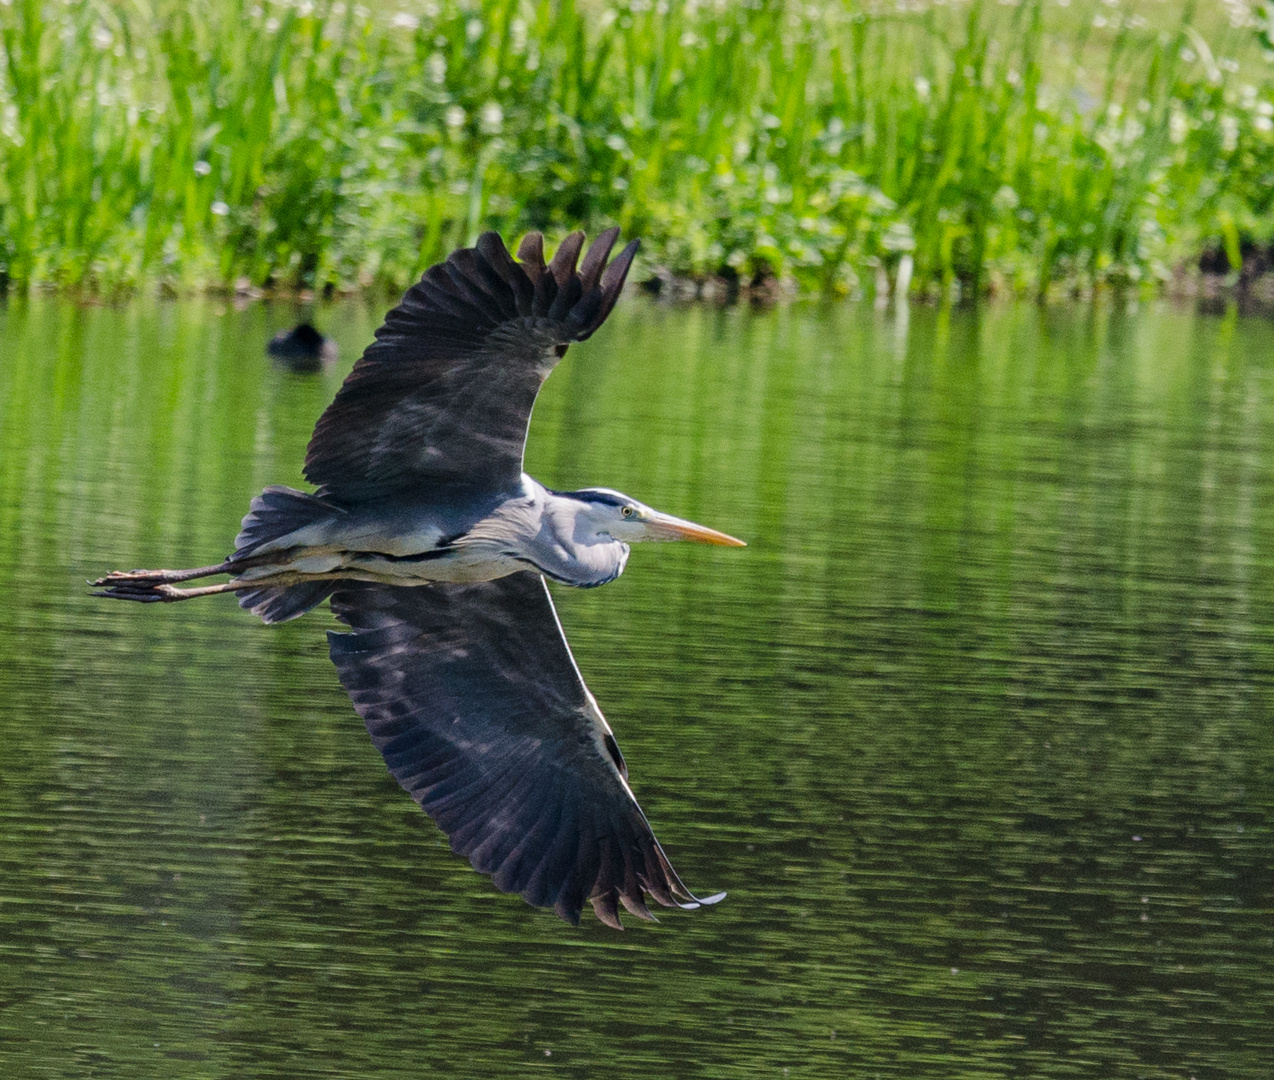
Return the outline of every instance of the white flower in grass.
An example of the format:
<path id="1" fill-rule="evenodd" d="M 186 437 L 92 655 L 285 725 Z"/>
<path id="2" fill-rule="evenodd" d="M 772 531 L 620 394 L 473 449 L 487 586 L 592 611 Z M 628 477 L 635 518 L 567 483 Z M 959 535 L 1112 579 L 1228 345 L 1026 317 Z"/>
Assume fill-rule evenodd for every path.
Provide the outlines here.
<path id="1" fill-rule="evenodd" d="M 1002 185 L 993 197 L 992 204 L 999 213 L 1006 214 L 1016 209 L 1020 203 L 1020 199 L 1015 189 L 1008 185 Z"/>
<path id="2" fill-rule="evenodd" d="M 210 174 L 212 170 L 211 164 L 205 160 L 199 160 L 194 163 L 193 169 L 196 175 L 201 176 L 206 176 Z"/>
<path id="3" fill-rule="evenodd" d="M 220 216 L 227 216 L 231 210 L 228 204 L 221 200 L 217 200 L 212 203 L 210 207 L 210 211 L 213 215 Z"/>
<path id="4" fill-rule="evenodd" d="M 1236 149 L 1238 144 L 1239 126 L 1237 119 L 1228 113 L 1219 118 L 1222 136 L 1221 144 L 1223 152 L 1227 154 L 1233 153 Z"/>
<path id="5" fill-rule="evenodd" d="M 483 132 L 489 134 L 496 134 L 501 130 L 503 119 L 503 112 L 499 102 L 491 101 L 483 105 L 480 114 L 480 126 Z"/>
<path id="6" fill-rule="evenodd" d="M 1172 143 L 1178 145 L 1184 142 L 1189 132 L 1189 124 L 1187 116 L 1182 109 L 1174 107 L 1170 113 L 1169 122 L 1169 135 Z"/>
<path id="7" fill-rule="evenodd" d="M 391 27 L 395 29 L 405 30 L 414 32 L 419 27 L 420 21 L 418 17 L 408 12 L 400 11 L 395 14 L 391 20 Z"/>
<path id="8" fill-rule="evenodd" d="M 444 114 L 444 118 L 446 125 L 450 128 L 457 129 L 463 126 L 466 120 L 466 113 L 464 109 L 458 105 L 453 104 L 447 108 Z"/>

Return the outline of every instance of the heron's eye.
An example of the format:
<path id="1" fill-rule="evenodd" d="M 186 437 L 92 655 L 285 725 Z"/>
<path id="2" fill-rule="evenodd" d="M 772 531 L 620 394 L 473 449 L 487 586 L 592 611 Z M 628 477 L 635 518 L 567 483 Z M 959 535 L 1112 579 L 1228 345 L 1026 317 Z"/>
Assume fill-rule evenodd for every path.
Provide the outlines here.
<path id="1" fill-rule="evenodd" d="M 622 507 L 621 512 L 622 517 L 627 518 L 631 517 L 634 512 L 634 507 L 626 505 Z"/>

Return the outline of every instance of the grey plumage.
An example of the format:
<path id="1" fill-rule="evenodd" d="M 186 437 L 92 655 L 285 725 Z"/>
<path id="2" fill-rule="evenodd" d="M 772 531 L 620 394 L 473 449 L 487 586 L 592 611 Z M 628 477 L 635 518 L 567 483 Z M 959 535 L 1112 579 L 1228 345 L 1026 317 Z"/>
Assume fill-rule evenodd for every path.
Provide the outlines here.
<path id="1" fill-rule="evenodd" d="M 619 927 L 618 907 L 648 918 L 645 895 L 664 905 L 691 908 L 720 898 L 696 899 L 676 876 L 632 794 L 615 738 L 579 674 L 557 620 L 544 577 L 584 588 L 604 584 L 623 572 L 631 541 L 684 539 L 739 546 L 732 537 L 665 514 L 607 488 L 555 493 L 522 472 L 523 447 L 535 396 L 570 342 L 589 338 L 613 309 L 636 251 L 635 241 L 608 263 L 618 229 L 600 235 L 576 270 L 584 236 L 572 233 L 546 265 L 539 234 L 526 237 L 516 262 L 493 232 L 428 271 L 391 313 L 317 424 L 304 463 L 314 494 L 273 486 L 253 500 L 229 559 L 194 570 L 114 572 L 96 582 L 108 597 L 163 603 L 228 591 L 267 623 L 295 618 L 330 596 L 333 612 L 352 632 L 331 635 L 331 659 L 391 772 L 448 834 L 453 848 L 501 887 L 576 923 L 586 900 L 604 922 Z M 179 589 L 179 583 L 215 574 L 231 575 L 223 584 Z"/>

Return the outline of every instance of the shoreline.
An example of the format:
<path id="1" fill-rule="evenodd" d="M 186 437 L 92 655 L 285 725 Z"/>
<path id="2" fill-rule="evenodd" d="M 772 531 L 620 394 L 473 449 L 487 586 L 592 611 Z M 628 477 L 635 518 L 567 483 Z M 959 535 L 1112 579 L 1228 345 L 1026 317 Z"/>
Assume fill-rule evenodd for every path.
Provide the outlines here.
<path id="1" fill-rule="evenodd" d="M 1152 282 L 1053 282 L 1045 293 L 993 283 L 976 297 L 963 296 L 957 281 L 945 296 L 939 288 L 908 291 L 908 303 L 927 306 L 989 304 L 1026 301 L 1042 305 L 1094 302 L 1111 297 L 1199 304 L 1202 308 L 1223 311 L 1233 304 L 1245 315 L 1274 315 L 1274 263 L 1258 258 L 1255 272 L 1246 267 L 1237 273 L 1200 269 L 1198 265 L 1178 266 L 1169 279 Z M 758 308 L 805 301 L 848 301 L 885 307 L 896 302 L 895 281 L 880 267 L 869 288 L 832 292 L 802 289 L 795 279 L 760 274 L 746 280 L 738 276 L 678 274 L 658 266 L 644 278 L 630 282 L 630 289 L 652 303 L 670 306 L 702 305 L 721 308 L 747 304 Z M 40 283 L 18 291 L 0 280 L 0 305 L 35 297 L 63 300 L 81 306 L 121 306 L 146 297 L 162 300 L 218 299 L 238 305 L 281 303 L 322 306 L 350 298 L 396 303 L 403 292 L 375 284 L 317 290 L 284 286 L 257 286 L 244 279 L 232 285 L 215 285 L 182 289 L 163 282 L 122 287 L 109 293 Z"/>

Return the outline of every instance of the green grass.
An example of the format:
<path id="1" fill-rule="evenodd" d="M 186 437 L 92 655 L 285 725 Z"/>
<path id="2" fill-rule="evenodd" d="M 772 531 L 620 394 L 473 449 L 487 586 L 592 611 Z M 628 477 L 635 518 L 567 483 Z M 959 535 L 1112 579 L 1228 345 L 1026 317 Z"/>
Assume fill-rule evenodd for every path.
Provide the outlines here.
<path id="1" fill-rule="evenodd" d="M 1262 29 L 1244 4 L 1208 5 L 1205 24 L 1184 3 L 1070 1 L 903 3 L 587 2 L 583 0 L 437 0 L 398 7 L 381 3 L 140 0 L 0 0 L 0 272 L 15 289 L 46 285 L 104 293 L 156 284 L 177 291 L 249 283 L 280 287 L 403 287 L 425 266 L 487 227 L 514 235 L 617 223 L 646 241 L 643 273 L 787 278 L 808 289 L 852 290 L 905 266 L 915 290 L 1050 292 L 1052 288 L 1163 280 L 1209 245 L 1222 245 L 1236 264 L 1242 243 L 1274 239 L 1274 66 L 1263 57 Z"/>

